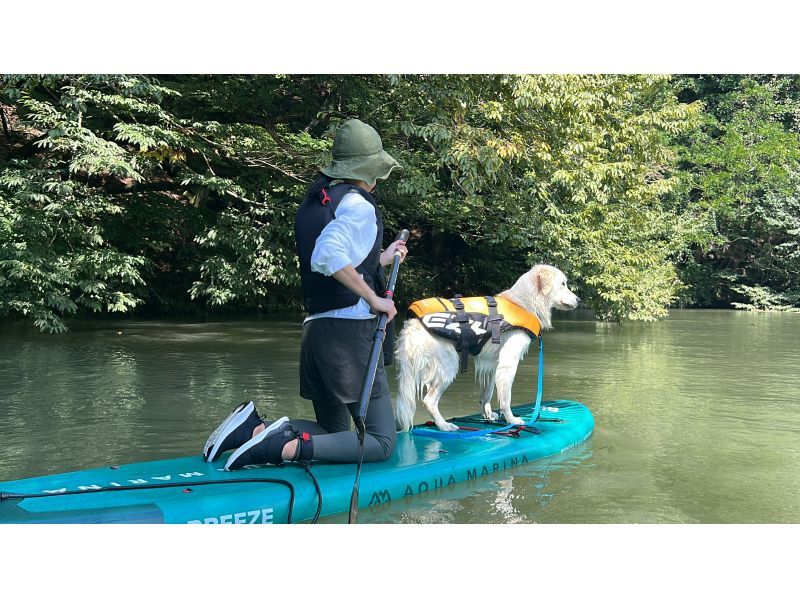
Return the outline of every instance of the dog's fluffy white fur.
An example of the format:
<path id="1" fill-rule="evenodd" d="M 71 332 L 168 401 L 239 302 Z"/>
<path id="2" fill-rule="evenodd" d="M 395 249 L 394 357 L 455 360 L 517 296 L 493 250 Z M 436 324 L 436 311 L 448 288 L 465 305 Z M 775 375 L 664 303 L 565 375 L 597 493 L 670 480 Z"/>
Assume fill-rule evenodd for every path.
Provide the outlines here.
<path id="1" fill-rule="evenodd" d="M 443 431 L 455 431 L 459 427 L 446 421 L 437 408 L 440 398 L 459 372 L 459 357 L 453 342 L 428 332 L 417 318 L 407 320 L 398 338 L 396 357 L 399 368 L 398 396 L 395 405 L 395 417 L 398 430 L 407 431 L 412 427 L 417 399 L 421 399 L 438 428 Z M 479 354 L 474 357 L 476 377 L 480 391 L 481 411 L 486 419 L 497 420 L 500 416 L 491 410 L 491 400 L 496 387 L 500 412 L 508 423 L 520 425 L 525 422 L 512 414 L 511 407 L 511 390 L 518 364 L 527 352 L 532 338 L 524 331 L 513 329 L 501 334 L 500 344 L 486 343 Z M 566 276 L 557 268 L 547 265 L 537 265 L 520 277 L 512 287 L 499 294 L 538 316 L 543 329 L 551 329 L 551 309 L 570 310 L 576 308 L 580 300 L 568 289 Z"/>

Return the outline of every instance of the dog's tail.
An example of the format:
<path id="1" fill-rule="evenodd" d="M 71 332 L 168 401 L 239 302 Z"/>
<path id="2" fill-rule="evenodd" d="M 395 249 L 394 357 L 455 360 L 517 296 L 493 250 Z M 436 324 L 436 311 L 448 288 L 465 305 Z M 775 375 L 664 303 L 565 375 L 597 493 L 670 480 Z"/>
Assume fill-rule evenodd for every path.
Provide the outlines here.
<path id="1" fill-rule="evenodd" d="M 398 392 L 395 404 L 395 418 L 397 429 L 404 432 L 412 429 L 417 399 L 422 394 L 422 374 L 425 370 L 424 365 L 419 359 L 424 359 L 424 352 L 419 350 L 420 334 L 424 335 L 428 334 L 417 319 L 408 319 L 405 324 L 398 338 L 396 350 L 396 359 L 398 367 Z"/>

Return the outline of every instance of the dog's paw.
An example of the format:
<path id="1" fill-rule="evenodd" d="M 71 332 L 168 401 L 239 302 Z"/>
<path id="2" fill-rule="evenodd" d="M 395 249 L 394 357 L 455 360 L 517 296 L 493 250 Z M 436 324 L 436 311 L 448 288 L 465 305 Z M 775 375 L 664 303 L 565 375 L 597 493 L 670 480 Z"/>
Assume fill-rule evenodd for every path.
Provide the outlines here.
<path id="1" fill-rule="evenodd" d="M 438 429 L 445 432 L 454 432 L 458 430 L 460 428 L 456 425 L 448 422 L 444 422 L 443 424 L 437 424 Z"/>
<path id="2" fill-rule="evenodd" d="M 500 418 L 499 413 L 488 410 L 484 412 L 484 419 L 488 420 L 493 422 L 498 420 Z"/>
<path id="3" fill-rule="evenodd" d="M 507 417 L 505 418 L 507 422 L 508 423 L 514 425 L 525 425 L 525 420 L 519 417 L 513 416 L 511 418 Z"/>

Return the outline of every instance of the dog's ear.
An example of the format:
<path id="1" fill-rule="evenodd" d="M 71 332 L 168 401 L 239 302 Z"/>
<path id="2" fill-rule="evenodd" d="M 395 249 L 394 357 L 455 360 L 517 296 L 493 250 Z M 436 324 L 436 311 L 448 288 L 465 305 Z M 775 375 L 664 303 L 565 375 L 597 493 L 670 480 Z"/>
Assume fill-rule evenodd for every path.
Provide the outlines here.
<path id="1" fill-rule="evenodd" d="M 538 270 L 535 275 L 536 283 L 538 292 L 543 296 L 547 296 L 551 292 L 555 276 L 555 271 L 551 268 L 544 267 L 539 269 Z"/>

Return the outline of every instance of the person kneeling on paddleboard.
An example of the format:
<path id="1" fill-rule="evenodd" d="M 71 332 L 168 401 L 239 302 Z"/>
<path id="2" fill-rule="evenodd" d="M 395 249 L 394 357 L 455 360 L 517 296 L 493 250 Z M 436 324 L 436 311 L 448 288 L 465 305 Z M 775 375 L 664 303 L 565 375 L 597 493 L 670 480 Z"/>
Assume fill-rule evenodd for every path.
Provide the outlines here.
<path id="1" fill-rule="evenodd" d="M 337 132 L 333 144 L 333 161 L 310 187 L 297 212 L 295 230 L 305 308 L 309 314 L 303 324 L 300 363 L 300 395 L 312 402 L 317 421 L 282 418 L 269 424 L 257 415 L 253 401 L 240 404 L 211 435 L 203 450 L 203 457 L 211 463 L 226 451 L 236 449 L 225 464 L 225 470 L 234 470 L 252 464 L 318 460 L 340 463 L 358 463 L 360 449 L 357 433 L 350 431 L 350 419 L 357 416 L 365 368 L 370 356 L 379 313 L 386 313 L 389 321 L 397 314 L 393 299 L 382 297 L 385 289 L 384 267 L 392 263 L 396 251 L 403 261 L 408 253 L 404 241 L 395 241 L 382 252 L 383 226 L 381 212 L 372 194 L 378 179 L 386 179 L 393 170 L 401 167 L 383 148 L 382 141 L 374 128 L 356 119 L 344 121 Z M 379 360 L 364 422 L 366 430 L 363 461 L 385 461 L 395 449 L 396 429 L 384 364 Z M 390 348 L 383 356 L 387 361 L 392 353 Z"/>

